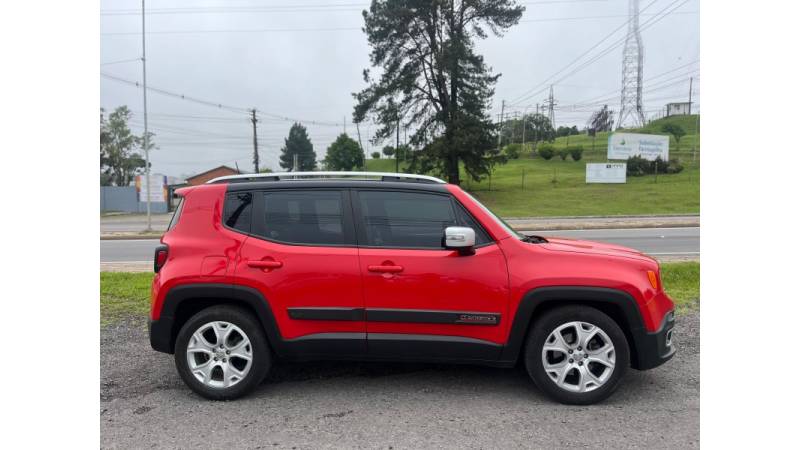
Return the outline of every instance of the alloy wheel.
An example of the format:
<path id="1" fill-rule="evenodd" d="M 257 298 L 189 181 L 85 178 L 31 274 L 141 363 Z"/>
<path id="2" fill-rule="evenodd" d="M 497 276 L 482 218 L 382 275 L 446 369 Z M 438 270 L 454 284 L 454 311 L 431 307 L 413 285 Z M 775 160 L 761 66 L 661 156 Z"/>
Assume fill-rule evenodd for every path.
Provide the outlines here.
<path id="1" fill-rule="evenodd" d="M 547 336 L 542 351 L 542 361 L 544 370 L 548 376 L 558 387 L 567 391 L 580 393 L 592 391 L 604 385 L 610 378 L 614 370 L 616 359 L 615 349 L 613 343 L 607 334 L 599 327 L 591 323 L 580 321 L 575 321 L 561 324 Z"/>
<path id="2" fill-rule="evenodd" d="M 252 368 L 253 352 L 250 340 L 242 329 L 231 323 L 223 321 L 213 321 L 205 324 L 198 328 L 191 337 L 187 346 L 186 355 L 190 371 L 197 380 L 207 386 L 215 388 L 228 388 L 235 385 L 244 379 Z"/>

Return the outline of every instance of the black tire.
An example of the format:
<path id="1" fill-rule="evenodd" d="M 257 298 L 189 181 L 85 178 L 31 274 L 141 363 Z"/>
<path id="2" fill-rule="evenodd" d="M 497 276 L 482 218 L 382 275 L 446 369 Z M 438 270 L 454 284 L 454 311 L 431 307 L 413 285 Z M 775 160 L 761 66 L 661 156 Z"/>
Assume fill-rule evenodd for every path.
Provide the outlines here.
<path id="1" fill-rule="evenodd" d="M 526 342 L 524 357 L 527 371 L 539 389 L 554 400 L 564 404 L 585 405 L 596 403 L 608 398 L 615 390 L 630 365 L 630 356 L 628 342 L 623 332 L 615 321 L 602 312 L 594 308 L 586 306 L 567 306 L 547 311 L 533 323 Z M 560 326 L 573 321 L 585 322 L 599 327 L 610 339 L 614 347 L 615 357 L 614 368 L 607 380 L 600 386 L 592 390 L 584 392 L 573 392 L 560 387 L 556 383 L 545 371 L 542 359 L 543 347 L 550 334 Z M 594 370 L 596 363 L 587 363 L 586 369 L 591 364 Z"/>
<path id="2" fill-rule="evenodd" d="M 220 305 L 207 308 L 192 316 L 183 326 L 177 336 L 175 347 L 175 361 L 178 372 L 185 383 L 195 392 L 208 399 L 215 400 L 232 400 L 240 397 L 252 391 L 262 382 L 272 365 L 271 353 L 263 330 L 260 323 L 253 315 L 243 308 L 227 305 Z M 249 372 L 234 385 L 227 387 L 214 387 L 205 385 L 192 374 L 190 369 L 186 351 L 190 340 L 195 331 L 204 325 L 216 321 L 228 322 L 240 328 L 249 338 L 252 351 L 252 360 Z"/>

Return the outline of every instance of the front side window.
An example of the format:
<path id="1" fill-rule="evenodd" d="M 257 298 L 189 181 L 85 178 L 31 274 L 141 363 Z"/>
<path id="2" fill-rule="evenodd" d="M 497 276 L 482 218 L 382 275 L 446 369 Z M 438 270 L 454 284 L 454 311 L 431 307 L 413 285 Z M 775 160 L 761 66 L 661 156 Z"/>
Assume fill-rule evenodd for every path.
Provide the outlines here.
<path id="1" fill-rule="evenodd" d="M 362 191 L 358 193 L 363 237 L 367 246 L 384 247 L 441 249 L 444 229 L 457 224 L 456 216 L 450 197 L 446 195 L 404 192 L 376 191 Z"/>
<path id="2" fill-rule="evenodd" d="M 276 241 L 295 244 L 318 245 L 343 245 L 347 243 L 344 230 L 342 193 L 337 191 L 308 190 L 310 191 L 263 192 L 264 208 L 264 237 Z"/>

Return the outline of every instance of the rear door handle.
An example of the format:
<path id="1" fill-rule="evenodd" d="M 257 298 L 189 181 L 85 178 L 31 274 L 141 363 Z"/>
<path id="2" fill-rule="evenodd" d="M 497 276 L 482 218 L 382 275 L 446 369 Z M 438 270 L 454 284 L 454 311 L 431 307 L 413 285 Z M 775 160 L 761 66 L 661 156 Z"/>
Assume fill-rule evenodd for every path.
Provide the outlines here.
<path id="1" fill-rule="evenodd" d="M 283 267 L 283 263 L 279 261 L 269 260 L 252 260 L 247 262 L 248 266 L 250 267 L 264 269 L 275 269 Z"/>
<path id="2" fill-rule="evenodd" d="M 398 273 L 403 271 L 403 267 L 398 265 L 369 265 L 367 269 L 371 272 L 386 273 Z"/>

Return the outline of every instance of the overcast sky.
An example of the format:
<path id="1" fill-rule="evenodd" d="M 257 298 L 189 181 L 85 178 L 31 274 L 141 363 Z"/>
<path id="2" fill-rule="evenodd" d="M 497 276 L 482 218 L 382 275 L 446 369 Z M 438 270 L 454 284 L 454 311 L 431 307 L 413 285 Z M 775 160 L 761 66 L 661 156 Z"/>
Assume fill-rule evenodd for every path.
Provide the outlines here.
<path id="1" fill-rule="evenodd" d="M 363 31 L 361 11 L 370 4 L 363 0 L 160 0 L 147 2 L 147 74 L 149 86 L 237 108 L 257 108 L 259 113 L 258 135 L 262 166 L 278 169 L 277 156 L 294 118 L 306 123 L 319 160 L 345 125 L 348 133 L 356 139 L 356 128 L 351 122 L 353 103 L 351 93 L 364 89 L 362 71 L 369 66 L 369 48 Z M 554 83 L 556 125 L 584 126 L 591 112 L 606 102 L 614 111 L 620 108 L 622 45 L 603 52 L 625 36 L 629 0 L 534 0 L 519 2 L 527 7 L 520 23 L 500 38 L 491 37 L 477 45 L 494 72 L 502 74 L 496 88 L 492 114 L 496 119 L 502 99 L 507 101 L 506 115 L 533 109 L 546 98 L 549 83 Z M 151 92 L 148 96 L 149 128 L 154 132 L 159 149 L 151 153 L 153 172 L 174 176 L 190 175 L 224 164 L 252 171 L 252 126 L 246 113 L 219 109 Z M 699 0 L 641 0 L 641 33 L 645 50 L 644 77 L 644 106 L 648 117 L 658 113 L 668 101 L 687 101 L 690 77 L 695 77 L 694 96 L 699 110 Z M 133 81 L 142 80 L 142 56 L 140 0 L 101 0 L 100 72 Z M 126 104 L 134 113 L 132 127 L 135 133 L 142 133 L 142 89 L 101 77 L 101 106 L 109 111 Z M 368 142 L 375 126 L 361 125 L 362 142 L 370 153 L 373 145 Z M 570 66 L 566 67 L 618 28 L 616 32 Z M 594 58 L 578 72 L 569 73 Z M 674 11 L 664 17 L 662 11 Z"/>

